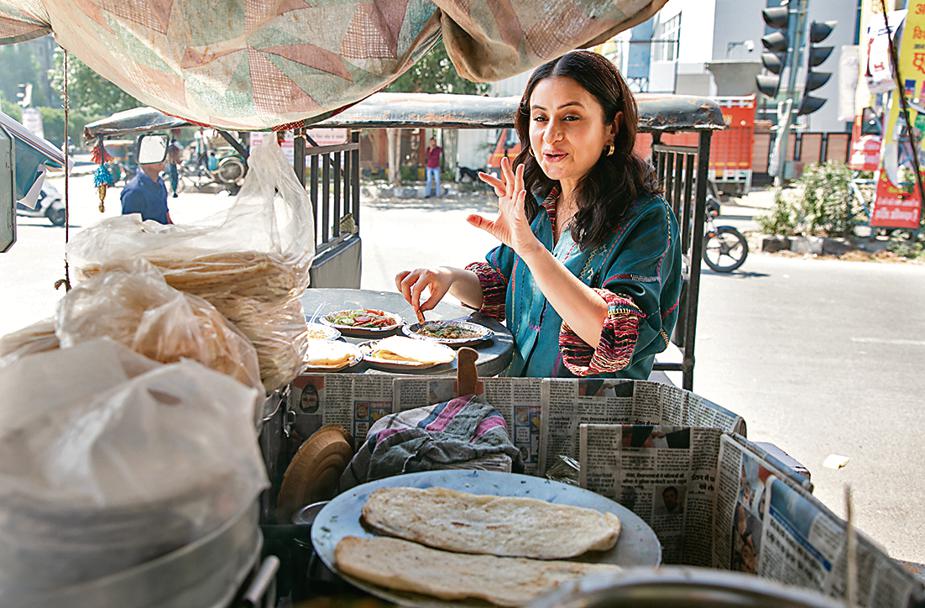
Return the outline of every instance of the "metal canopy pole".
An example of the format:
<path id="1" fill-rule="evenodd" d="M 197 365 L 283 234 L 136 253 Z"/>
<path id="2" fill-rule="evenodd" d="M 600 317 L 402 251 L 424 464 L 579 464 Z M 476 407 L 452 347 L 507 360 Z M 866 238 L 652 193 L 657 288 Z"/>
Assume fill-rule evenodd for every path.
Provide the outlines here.
<path id="1" fill-rule="evenodd" d="M 696 188 L 696 196 L 694 204 L 693 231 L 691 247 L 690 276 L 684 346 L 683 375 L 683 388 L 687 390 L 693 390 L 693 376 L 695 360 L 694 348 L 695 344 L 699 297 L 701 261 L 703 249 L 704 217 L 708 175 L 711 135 L 711 131 L 702 131 L 699 137 Z"/>

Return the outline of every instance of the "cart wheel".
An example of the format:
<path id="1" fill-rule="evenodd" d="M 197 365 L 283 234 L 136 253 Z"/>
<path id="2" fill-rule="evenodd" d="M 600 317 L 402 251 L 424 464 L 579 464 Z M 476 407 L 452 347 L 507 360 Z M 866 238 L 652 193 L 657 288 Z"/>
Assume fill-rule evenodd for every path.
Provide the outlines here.
<path id="1" fill-rule="evenodd" d="M 743 265 L 748 255 L 748 244 L 746 238 L 736 229 L 730 226 L 721 226 L 705 235 L 703 246 L 703 260 L 713 271 L 726 273 L 734 271 Z"/>

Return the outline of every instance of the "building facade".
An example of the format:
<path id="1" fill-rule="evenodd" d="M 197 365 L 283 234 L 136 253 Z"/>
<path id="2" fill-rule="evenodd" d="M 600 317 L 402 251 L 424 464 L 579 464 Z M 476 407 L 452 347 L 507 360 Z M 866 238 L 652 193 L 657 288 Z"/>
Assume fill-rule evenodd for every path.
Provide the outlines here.
<path id="1" fill-rule="evenodd" d="M 780 0 L 669 0 L 659 13 L 648 21 L 620 34 L 608 54 L 622 70 L 635 90 L 642 92 L 685 94 L 707 96 L 745 95 L 757 92 L 754 76 L 762 71 L 760 56 L 763 50 L 761 38 L 767 32 L 761 14 L 761 9 L 780 5 Z M 834 30 L 823 44 L 836 47 L 831 56 L 818 70 L 834 73 L 829 82 L 812 94 L 828 100 L 818 112 L 800 118 L 809 131 L 850 131 L 848 123 L 838 120 L 838 65 L 842 46 L 857 45 L 859 10 L 859 3 L 853 0 L 809 0 L 808 21 L 838 21 Z"/>

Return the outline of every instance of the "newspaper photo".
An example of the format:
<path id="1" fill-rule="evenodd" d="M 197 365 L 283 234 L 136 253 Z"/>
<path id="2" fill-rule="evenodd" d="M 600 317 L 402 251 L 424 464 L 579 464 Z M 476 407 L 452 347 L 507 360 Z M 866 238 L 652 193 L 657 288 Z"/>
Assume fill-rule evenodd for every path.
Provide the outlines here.
<path id="1" fill-rule="evenodd" d="M 726 434 L 720 440 L 718 459 L 718 478 L 714 495 L 714 544 L 713 567 L 756 574 L 758 570 L 758 554 L 763 531 L 763 510 L 766 485 L 771 476 L 788 479 L 791 483 L 809 489 L 809 481 L 796 475 L 756 445 L 739 436 Z"/>
<path id="2" fill-rule="evenodd" d="M 294 420 L 293 428 L 305 439 L 323 425 L 334 424 L 341 426 L 352 436 L 357 445 L 363 442 L 371 425 L 381 417 L 393 411 L 393 396 L 392 387 L 395 376 L 373 374 L 367 375 L 341 374 L 311 374 L 297 377 L 290 385 L 290 409 Z"/>
<path id="3" fill-rule="evenodd" d="M 766 522 L 759 551 L 758 575 L 792 584 L 812 588 L 835 597 L 844 598 L 847 589 L 846 578 L 847 566 L 846 525 L 813 497 L 781 480 L 773 477 L 768 480 L 764 516 Z M 925 587 L 922 582 L 904 569 L 865 537 L 858 535 L 857 556 L 856 604 L 871 608 L 925 605 Z"/>
<path id="4" fill-rule="evenodd" d="M 661 425 L 581 424 L 579 428 L 579 457 L 581 486 L 611 498 L 635 512 L 652 527 L 662 544 L 664 563 L 708 566 L 711 553 L 712 499 L 720 430 Z"/>

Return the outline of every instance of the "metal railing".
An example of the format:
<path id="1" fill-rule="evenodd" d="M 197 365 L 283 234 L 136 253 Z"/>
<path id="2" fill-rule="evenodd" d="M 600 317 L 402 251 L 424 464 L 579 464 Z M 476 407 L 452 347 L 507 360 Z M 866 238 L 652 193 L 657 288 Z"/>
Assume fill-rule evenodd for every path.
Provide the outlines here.
<path id="1" fill-rule="evenodd" d="M 314 215 L 316 252 L 320 253 L 335 246 L 344 239 L 359 232 L 360 216 L 360 186 L 359 131 L 351 131 L 350 143 L 322 146 L 312 145 L 306 136 L 298 134 L 294 141 L 294 168 L 299 181 L 308 191 L 312 202 Z M 348 217 L 352 219 L 351 230 L 345 231 L 349 224 Z"/>
<path id="2" fill-rule="evenodd" d="M 681 350 L 682 362 L 656 362 L 654 369 L 662 371 L 681 371 L 683 376 L 683 389 L 692 390 L 695 359 L 694 348 L 696 333 L 700 283 L 700 271 L 703 248 L 704 213 L 707 190 L 708 166 L 711 132 L 701 131 L 697 146 L 676 146 L 659 144 L 660 134 L 655 134 L 652 149 L 652 160 L 666 199 L 672 208 L 679 222 L 683 263 L 683 281 L 677 322 L 671 341 Z"/>

